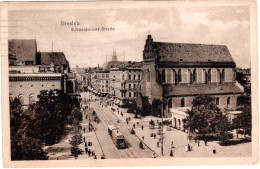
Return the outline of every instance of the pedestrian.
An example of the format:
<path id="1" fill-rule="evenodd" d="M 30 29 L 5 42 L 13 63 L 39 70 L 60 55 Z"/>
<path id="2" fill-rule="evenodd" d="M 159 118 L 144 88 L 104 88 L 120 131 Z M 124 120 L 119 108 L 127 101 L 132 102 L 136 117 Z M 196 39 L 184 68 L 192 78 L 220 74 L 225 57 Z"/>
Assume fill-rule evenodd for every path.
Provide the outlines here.
<path id="1" fill-rule="evenodd" d="M 133 128 L 135 129 L 135 124 L 133 124 Z"/>
<path id="2" fill-rule="evenodd" d="M 129 123 L 128 120 L 126 120 L 127 124 Z"/>
<path id="3" fill-rule="evenodd" d="M 85 147 L 87 147 L 87 143 L 85 141 Z"/>
<path id="4" fill-rule="evenodd" d="M 85 135 L 83 139 L 84 141 L 85 143 Z"/>
<path id="5" fill-rule="evenodd" d="M 97 156 L 95 154 L 94 159 L 97 159 Z"/>
<path id="6" fill-rule="evenodd" d="M 171 143 L 171 148 L 173 149 L 174 148 L 173 141 Z"/>
<path id="7" fill-rule="evenodd" d="M 90 153 L 91 153 L 90 149 L 88 149 L 88 155 L 90 158 Z"/>
<path id="8" fill-rule="evenodd" d="M 143 131 L 144 127 L 144 126 L 142 125 L 141 127 Z"/>
<path id="9" fill-rule="evenodd" d="M 216 150 L 214 146 L 213 150 L 213 154 L 216 154 Z"/>
<path id="10" fill-rule="evenodd" d="M 206 139 L 204 140 L 205 146 L 207 146 L 207 140 Z"/>
<path id="11" fill-rule="evenodd" d="M 154 133 L 154 139 L 156 139 L 156 133 Z"/>
<path id="12" fill-rule="evenodd" d="M 191 147 L 188 143 L 188 151 L 191 151 Z"/>
<path id="13" fill-rule="evenodd" d="M 198 140 L 197 142 L 198 144 L 198 148 L 200 145 L 200 140 Z"/>
<path id="14" fill-rule="evenodd" d="M 170 156 L 173 157 L 173 151 L 171 149 L 170 153 Z"/>
<path id="15" fill-rule="evenodd" d="M 87 155 L 88 151 L 88 148 L 86 146 L 85 148 L 85 152 Z"/>
<path id="16" fill-rule="evenodd" d="M 142 136 L 142 140 L 144 140 L 144 136 Z"/>
<path id="17" fill-rule="evenodd" d="M 83 130 L 85 134 L 85 126 L 83 129 Z M 85 137 L 84 136 L 84 138 L 85 138 Z"/>
<path id="18" fill-rule="evenodd" d="M 159 147 L 159 140 L 157 143 L 157 147 Z"/>
<path id="19" fill-rule="evenodd" d="M 142 150 L 143 149 L 143 145 L 142 141 L 140 141 L 139 146 Z"/>
<path id="20" fill-rule="evenodd" d="M 86 121 L 88 117 L 86 114 Z"/>
<path id="21" fill-rule="evenodd" d="M 88 146 L 90 146 L 90 140 L 88 143 Z"/>
<path id="22" fill-rule="evenodd" d="M 95 154 L 93 150 L 92 152 L 92 156 L 96 155 Z"/>

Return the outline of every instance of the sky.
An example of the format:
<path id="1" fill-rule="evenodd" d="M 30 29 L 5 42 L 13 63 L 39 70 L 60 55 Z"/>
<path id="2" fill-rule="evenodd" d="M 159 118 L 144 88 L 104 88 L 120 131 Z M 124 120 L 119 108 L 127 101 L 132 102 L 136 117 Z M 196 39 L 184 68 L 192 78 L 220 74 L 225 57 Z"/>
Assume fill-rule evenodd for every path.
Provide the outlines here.
<path id="1" fill-rule="evenodd" d="M 112 59 L 113 50 L 116 50 L 118 60 L 124 61 L 142 61 L 142 54 L 147 36 L 150 33 L 155 41 L 161 42 L 182 43 L 192 43 L 207 44 L 226 45 L 230 52 L 238 67 L 250 67 L 250 14 L 249 7 L 243 6 L 220 6 L 214 7 L 207 6 L 203 7 L 186 7 L 142 8 L 109 9 L 65 10 L 28 10 L 30 11 L 17 10 L 9 11 L 8 15 L 9 23 L 9 39 L 36 39 L 37 43 L 37 50 L 43 52 L 51 52 L 53 42 L 53 51 L 57 51 L 64 52 L 71 67 L 77 66 L 84 67 L 102 65 L 106 60 L 108 61 Z M 76 21 L 80 23 L 76 28 L 91 28 L 114 27 L 115 31 L 89 31 L 79 32 L 71 31 L 72 26 L 61 26 L 61 21 Z"/>

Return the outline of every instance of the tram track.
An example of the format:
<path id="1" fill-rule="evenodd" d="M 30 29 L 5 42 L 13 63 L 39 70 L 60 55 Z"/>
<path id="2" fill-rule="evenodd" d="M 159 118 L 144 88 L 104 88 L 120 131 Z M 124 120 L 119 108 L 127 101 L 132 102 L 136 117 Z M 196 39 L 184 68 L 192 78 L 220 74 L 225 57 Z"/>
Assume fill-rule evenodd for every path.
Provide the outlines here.
<path id="1" fill-rule="evenodd" d="M 107 113 L 102 113 L 100 112 L 105 112 L 100 105 L 96 104 L 98 106 L 94 107 L 97 109 L 96 112 L 98 115 L 102 124 L 106 129 L 107 127 L 107 126 L 112 124 L 118 128 L 118 127 L 117 123 L 113 122 L 111 118 L 109 121 L 109 117 L 105 115 Z M 127 158 L 137 158 L 135 154 L 136 153 L 131 152 L 133 151 L 129 149 L 132 147 L 129 147 L 125 149 L 118 149 L 118 151 L 121 155 L 122 157 Z M 126 141 L 129 143 L 127 139 Z"/>

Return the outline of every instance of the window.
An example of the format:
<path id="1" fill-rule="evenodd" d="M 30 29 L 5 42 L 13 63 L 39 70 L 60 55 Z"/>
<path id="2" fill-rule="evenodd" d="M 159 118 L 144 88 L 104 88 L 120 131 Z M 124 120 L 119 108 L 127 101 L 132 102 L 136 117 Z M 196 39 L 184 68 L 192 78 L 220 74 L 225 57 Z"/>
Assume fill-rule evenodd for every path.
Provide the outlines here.
<path id="1" fill-rule="evenodd" d="M 162 71 L 162 83 L 165 82 L 166 82 L 166 72 L 164 68 Z"/>
<path id="2" fill-rule="evenodd" d="M 178 71 L 178 82 L 182 82 L 182 72 L 180 68 Z"/>
<path id="3" fill-rule="evenodd" d="M 185 107 L 185 101 L 183 97 L 181 100 L 181 107 Z"/>
<path id="4" fill-rule="evenodd" d="M 204 81 L 206 85 L 208 81 L 208 75 L 206 70 L 204 70 Z"/>
<path id="5" fill-rule="evenodd" d="M 230 97 L 228 97 L 227 100 L 227 105 L 230 105 Z"/>
<path id="6" fill-rule="evenodd" d="M 121 92 L 121 97 L 123 97 L 123 92 Z"/>
<path id="7" fill-rule="evenodd" d="M 136 88 L 136 84 L 135 83 L 133 88 L 135 89 Z"/>
<path id="8" fill-rule="evenodd" d="M 23 105 L 24 103 L 24 97 L 25 96 L 21 95 L 19 97 L 20 104 Z"/>
<path id="9" fill-rule="evenodd" d="M 208 82 L 211 82 L 211 69 L 209 69 L 208 72 Z"/>
<path id="10" fill-rule="evenodd" d="M 129 88 L 131 88 L 131 84 L 129 84 Z"/>
<path id="11" fill-rule="evenodd" d="M 131 80 L 131 75 L 129 75 L 129 80 Z"/>
<path id="12" fill-rule="evenodd" d="M 129 92 L 129 97 L 131 97 L 131 92 Z"/>
<path id="13" fill-rule="evenodd" d="M 125 76 L 123 74 L 122 76 L 122 80 L 125 80 Z"/>
<path id="14" fill-rule="evenodd" d="M 147 69 L 147 82 L 150 82 L 150 71 L 151 70 Z"/>
<path id="15" fill-rule="evenodd" d="M 134 92 L 134 97 L 136 97 L 136 92 Z"/>
<path id="16" fill-rule="evenodd" d="M 216 105 L 219 105 L 219 97 L 216 97 Z"/>
<path id="17" fill-rule="evenodd" d="M 141 79 L 141 75 L 139 73 L 138 78 L 139 81 Z"/>
<path id="18" fill-rule="evenodd" d="M 106 77 L 105 76 L 105 74 L 102 74 L 102 78 Z"/>
<path id="19" fill-rule="evenodd" d="M 133 80 L 135 80 L 136 79 L 136 75 L 133 75 Z"/>
<path id="20" fill-rule="evenodd" d="M 193 71 L 193 82 L 196 82 L 197 80 L 197 72 L 195 68 Z"/>
<path id="21" fill-rule="evenodd" d="M 189 76 L 190 80 L 189 78 L 189 83 L 192 84 L 192 78 L 193 78 L 191 70 L 189 70 Z"/>
<path id="22" fill-rule="evenodd" d="M 223 69 L 222 72 L 222 82 L 226 81 L 225 80 L 225 69 Z"/>
<path id="23" fill-rule="evenodd" d="M 29 98 L 29 104 L 33 104 L 35 101 L 35 99 L 33 95 L 32 94 Z"/>

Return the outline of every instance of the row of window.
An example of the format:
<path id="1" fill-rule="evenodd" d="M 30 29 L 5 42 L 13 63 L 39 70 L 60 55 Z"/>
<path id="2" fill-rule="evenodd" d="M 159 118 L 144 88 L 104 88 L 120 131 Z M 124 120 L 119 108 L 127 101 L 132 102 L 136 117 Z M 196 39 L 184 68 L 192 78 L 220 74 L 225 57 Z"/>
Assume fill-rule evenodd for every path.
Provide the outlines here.
<path id="1" fill-rule="evenodd" d="M 35 103 L 36 99 L 35 101 L 35 96 L 31 94 L 29 96 L 29 104 L 31 104 Z M 22 105 L 26 104 L 24 103 L 25 99 L 24 95 L 19 95 L 18 98 L 21 105 Z M 9 98 L 11 100 L 13 100 L 14 98 L 11 94 Z"/>
<path id="2" fill-rule="evenodd" d="M 9 81 L 52 81 L 61 80 L 61 77 L 9 77 Z"/>
<path id="3" fill-rule="evenodd" d="M 136 84 L 131 85 L 133 84 L 128 84 L 128 88 L 130 88 L 131 90 L 132 86 L 134 90 L 136 88 Z M 126 84 L 125 83 L 121 83 L 121 88 L 125 89 Z"/>
<path id="4" fill-rule="evenodd" d="M 137 93 L 135 92 L 128 92 L 128 97 L 137 97 Z M 121 92 L 121 97 L 126 97 L 126 92 Z"/>
<path id="5" fill-rule="evenodd" d="M 185 107 L 185 100 L 183 97 L 181 100 L 181 107 Z M 216 101 L 215 99 L 216 105 L 219 105 L 219 97 L 216 97 Z M 230 97 L 228 97 L 226 101 L 227 105 L 230 105 Z M 170 98 L 169 102 L 169 106 L 168 104 L 169 108 L 172 108 L 172 101 Z"/>
<path id="6" fill-rule="evenodd" d="M 183 78 L 182 71 L 180 68 L 177 72 L 174 70 L 172 70 L 172 75 L 173 83 L 178 83 L 183 82 Z M 166 82 L 167 76 L 166 71 L 167 70 L 163 69 L 161 74 L 158 69 L 157 71 L 156 69 L 156 78 L 157 82 L 162 83 Z M 189 74 L 189 82 L 190 84 L 198 81 L 198 76 L 197 69 L 192 70 L 194 71 L 188 70 Z M 223 82 L 227 79 L 224 78 L 226 77 L 225 73 L 225 69 L 224 69 L 221 71 L 217 69 L 217 78 L 219 83 Z M 212 73 L 210 68 L 208 71 L 204 70 L 204 83 L 207 83 L 212 81 Z M 147 75 L 147 82 L 150 82 L 150 77 L 151 79 L 150 71 L 148 68 L 146 73 Z"/>
<path id="7" fill-rule="evenodd" d="M 136 80 L 141 80 L 141 75 L 140 74 L 136 77 L 135 73 L 133 76 L 133 79 L 132 78 L 132 76 L 130 75 L 128 75 L 128 80 Z M 122 80 L 127 80 L 125 77 L 124 73 L 122 76 Z"/>

